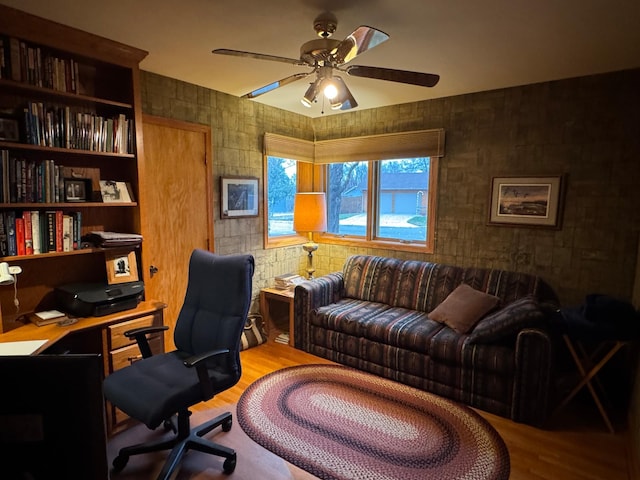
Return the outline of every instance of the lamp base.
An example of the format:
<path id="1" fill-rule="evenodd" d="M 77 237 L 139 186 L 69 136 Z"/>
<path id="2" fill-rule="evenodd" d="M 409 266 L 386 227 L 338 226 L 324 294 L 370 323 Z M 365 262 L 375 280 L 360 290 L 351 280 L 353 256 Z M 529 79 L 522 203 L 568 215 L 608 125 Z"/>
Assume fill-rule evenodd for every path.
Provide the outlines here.
<path id="1" fill-rule="evenodd" d="M 314 242 L 310 241 L 302 245 L 304 251 L 308 252 L 307 259 L 307 279 L 314 279 L 313 274 L 315 273 L 315 269 L 313 266 L 313 252 L 318 249 L 318 244 Z"/>

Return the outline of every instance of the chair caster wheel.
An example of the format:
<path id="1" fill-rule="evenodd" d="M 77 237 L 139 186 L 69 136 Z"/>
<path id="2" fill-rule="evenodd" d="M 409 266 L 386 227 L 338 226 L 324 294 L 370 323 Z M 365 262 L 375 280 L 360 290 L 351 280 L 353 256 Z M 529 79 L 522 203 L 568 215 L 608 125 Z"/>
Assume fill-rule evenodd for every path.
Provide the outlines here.
<path id="1" fill-rule="evenodd" d="M 112 461 L 113 469 L 114 473 L 117 473 L 123 470 L 127 463 L 128 463 L 129 457 L 125 455 L 119 455 Z"/>
<path id="2" fill-rule="evenodd" d="M 223 423 L 222 424 L 222 429 L 224 432 L 228 432 L 231 430 L 233 422 L 231 418 L 230 418 Z"/>
<path id="3" fill-rule="evenodd" d="M 233 456 L 228 458 L 224 461 L 223 468 L 223 469 L 226 474 L 230 474 L 233 473 L 236 467 L 237 458 L 235 453 Z"/>

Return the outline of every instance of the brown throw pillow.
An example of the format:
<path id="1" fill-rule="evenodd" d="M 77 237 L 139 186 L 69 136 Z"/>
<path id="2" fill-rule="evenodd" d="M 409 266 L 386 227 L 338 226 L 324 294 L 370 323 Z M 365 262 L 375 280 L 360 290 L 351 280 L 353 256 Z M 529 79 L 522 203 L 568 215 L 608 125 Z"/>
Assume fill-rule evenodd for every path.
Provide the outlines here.
<path id="1" fill-rule="evenodd" d="M 443 323 L 451 328 L 460 334 L 468 332 L 480 319 L 490 311 L 499 303 L 500 299 L 497 297 L 477 290 L 468 285 L 463 283 L 447 296 L 447 298 L 428 314 L 430 319 Z"/>

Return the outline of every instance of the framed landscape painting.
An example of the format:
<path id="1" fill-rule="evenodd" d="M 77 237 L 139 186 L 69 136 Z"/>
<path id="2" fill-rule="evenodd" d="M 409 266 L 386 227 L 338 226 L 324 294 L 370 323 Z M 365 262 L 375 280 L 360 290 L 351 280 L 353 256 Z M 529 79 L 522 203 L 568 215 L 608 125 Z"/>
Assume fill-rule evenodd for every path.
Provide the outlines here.
<path id="1" fill-rule="evenodd" d="M 552 228 L 559 228 L 560 224 L 562 201 L 562 191 L 564 187 L 564 180 L 562 175 L 549 176 L 496 177 L 492 178 L 489 220 L 488 224 L 499 225 L 522 226 L 532 226 Z"/>

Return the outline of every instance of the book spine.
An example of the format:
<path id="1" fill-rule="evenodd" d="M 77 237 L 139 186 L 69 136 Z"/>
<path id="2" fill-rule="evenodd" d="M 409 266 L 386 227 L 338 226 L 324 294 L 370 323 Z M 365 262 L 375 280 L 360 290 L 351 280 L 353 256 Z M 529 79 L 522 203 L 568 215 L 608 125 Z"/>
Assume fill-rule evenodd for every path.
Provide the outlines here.
<path id="1" fill-rule="evenodd" d="M 6 212 L 0 212 L 0 256 L 8 256 L 8 240 L 6 224 Z"/>
<path id="2" fill-rule="evenodd" d="M 64 216 L 62 210 L 56 210 L 55 213 L 55 251 L 60 252 L 64 251 L 64 223 L 63 218 Z"/>
<path id="3" fill-rule="evenodd" d="M 38 254 L 42 253 L 42 243 L 41 228 L 40 211 L 35 210 L 31 212 L 32 235 L 33 241 L 33 253 Z"/>
<path id="4" fill-rule="evenodd" d="M 15 211 L 6 211 L 6 223 L 8 248 L 7 250 L 9 256 L 17 255 L 16 235 L 15 224 Z"/>
<path id="5" fill-rule="evenodd" d="M 55 211 L 46 211 L 44 217 L 44 234 L 45 238 L 46 252 L 56 252 L 56 226 Z"/>
<path id="6" fill-rule="evenodd" d="M 34 255 L 33 242 L 32 222 L 31 215 L 31 211 L 28 210 L 23 212 L 22 216 L 24 225 L 24 233 L 25 255 Z"/>
<path id="7" fill-rule="evenodd" d="M 24 219 L 21 217 L 16 217 L 15 220 L 16 249 L 16 254 L 22 256 L 26 255 L 25 242 L 25 230 Z"/>
<path id="8" fill-rule="evenodd" d="M 73 250 L 73 221 L 71 215 L 63 215 L 63 251 L 66 252 Z"/>

